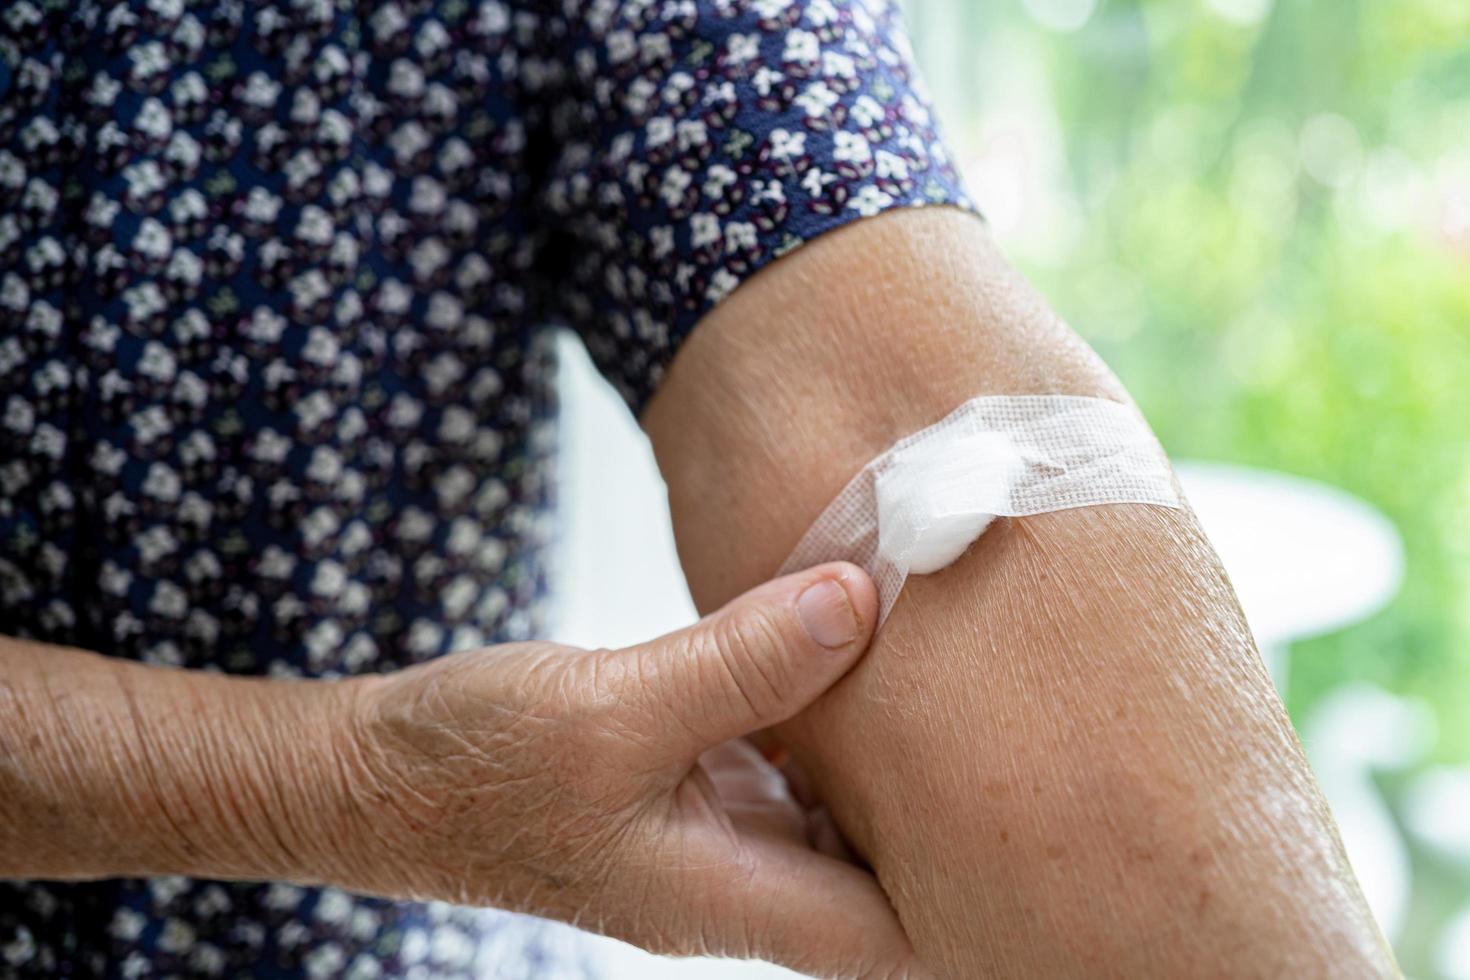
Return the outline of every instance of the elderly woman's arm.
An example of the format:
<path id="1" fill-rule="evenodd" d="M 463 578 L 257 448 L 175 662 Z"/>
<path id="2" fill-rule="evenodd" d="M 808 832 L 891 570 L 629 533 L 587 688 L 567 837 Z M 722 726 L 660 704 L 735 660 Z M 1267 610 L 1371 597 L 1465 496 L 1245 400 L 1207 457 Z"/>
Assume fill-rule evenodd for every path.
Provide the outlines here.
<path id="1" fill-rule="evenodd" d="M 396 673 L 335 682 L 254 679 L 155 667 L 0 637 L 0 877 L 71 879 L 170 874 L 328 884 L 370 894 L 503 907 L 571 921 L 662 952 L 763 957 L 821 976 L 921 976 L 889 903 L 869 873 L 811 845 L 808 818 L 769 763 L 738 736 L 787 720 L 840 677 L 865 650 L 876 618 L 876 592 L 861 570 L 837 562 L 765 584 L 690 628 L 625 650 L 581 651 L 545 643 L 510 644 L 457 654 Z"/>
<path id="2" fill-rule="evenodd" d="M 330 875 L 331 842 L 352 826 L 348 774 L 338 753 L 342 720 L 349 717 L 350 687 L 316 682 L 273 681 L 151 667 L 75 649 L 0 637 L 0 877 L 84 879 L 124 875 L 185 873 L 225 878 L 283 879 Z"/>
<path id="3" fill-rule="evenodd" d="M 997 522 L 955 565 L 931 577 L 911 578 L 866 660 L 801 718 L 780 730 L 889 894 L 922 959 L 944 976 L 1363 976 L 1392 974 L 1395 968 L 1349 870 L 1329 815 L 1213 553 L 1188 511 L 1113 505 Z M 977 394 L 1059 392 L 1125 399 L 1106 367 L 1009 271 L 975 218 L 950 209 L 884 214 L 831 234 L 762 272 L 714 311 L 684 347 L 643 418 L 668 482 L 680 551 L 697 602 L 706 609 L 772 572 L 836 492 L 868 459 Z"/>

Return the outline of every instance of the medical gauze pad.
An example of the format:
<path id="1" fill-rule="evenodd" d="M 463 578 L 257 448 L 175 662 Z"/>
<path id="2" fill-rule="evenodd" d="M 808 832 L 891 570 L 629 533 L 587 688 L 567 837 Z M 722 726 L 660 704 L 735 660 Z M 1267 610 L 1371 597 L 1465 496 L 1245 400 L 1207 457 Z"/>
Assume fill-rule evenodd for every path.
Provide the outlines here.
<path id="1" fill-rule="evenodd" d="M 935 424 L 901 440 L 858 472 L 806 533 L 781 568 L 782 575 L 832 560 L 846 560 L 864 567 L 876 582 L 880 600 L 880 623 L 886 618 L 908 574 L 934 573 L 956 560 L 997 516 L 1019 516 L 1097 504 L 1142 503 L 1176 508 L 1182 506 L 1164 453 L 1144 421 L 1132 407 L 1102 399 L 1059 395 L 977 397 Z"/>

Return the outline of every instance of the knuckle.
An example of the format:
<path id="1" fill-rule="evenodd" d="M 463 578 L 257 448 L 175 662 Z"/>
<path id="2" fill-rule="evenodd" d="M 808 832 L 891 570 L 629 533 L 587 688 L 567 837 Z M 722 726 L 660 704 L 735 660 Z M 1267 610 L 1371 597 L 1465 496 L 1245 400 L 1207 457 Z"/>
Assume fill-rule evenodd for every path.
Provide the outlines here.
<path id="1" fill-rule="evenodd" d="M 701 677 L 690 678 L 691 672 L 703 672 L 705 667 L 699 653 L 702 641 L 694 631 L 686 630 L 670 634 L 655 641 L 616 653 L 619 662 L 614 669 L 619 676 L 615 716 L 626 747 L 636 757 L 628 760 L 642 770 L 657 769 L 669 761 L 664 751 L 672 740 L 698 735 L 697 727 L 691 720 L 710 706 L 704 690 L 710 685 Z"/>
<path id="2" fill-rule="evenodd" d="M 780 704 L 789 685 L 788 658 L 770 655 L 784 646 L 785 638 L 778 622 L 766 611 L 757 610 L 717 617 L 708 624 L 708 644 L 714 656 L 708 658 L 711 668 L 720 671 L 722 682 L 713 686 L 726 697 L 736 699 L 739 707 L 757 715 L 764 715 Z"/>
<path id="3" fill-rule="evenodd" d="M 557 764 L 565 767 L 579 792 L 606 799 L 618 788 L 626 790 L 629 774 L 645 765 L 653 732 L 639 721 L 646 712 L 638 710 L 642 700 L 641 679 L 645 666 L 635 652 L 600 649 L 581 653 L 566 674 L 560 696 L 565 706 L 555 736 L 553 749 Z"/>

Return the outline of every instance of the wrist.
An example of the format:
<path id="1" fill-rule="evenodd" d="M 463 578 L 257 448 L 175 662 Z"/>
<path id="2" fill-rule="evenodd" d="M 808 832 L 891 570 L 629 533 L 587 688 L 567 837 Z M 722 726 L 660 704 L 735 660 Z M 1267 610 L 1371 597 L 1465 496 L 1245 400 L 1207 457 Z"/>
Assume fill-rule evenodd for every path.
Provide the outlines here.
<path id="1" fill-rule="evenodd" d="M 352 855 L 359 828 L 344 744 L 352 725 L 360 681 L 270 680 L 116 664 L 116 680 L 125 700 L 123 770 L 114 781 L 122 797 L 112 811 L 124 814 L 115 837 L 121 874 L 177 874 L 228 879 L 291 881 L 306 884 L 336 883 L 345 855 Z"/>
<path id="2" fill-rule="evenodd" d="M 238 806 L 259 818 L 261 830 L 251 835 L 256 842 L 253 859 L 258 868 L 249 876 L 312 885 L 332 885 L 357 891 L 390 895 L 396 894 L 381 816 L 372 806 L 367 723 L 375 693 L 387 678 L 376 675 L 329 680 L 259 682 L 253 694 L 253 718 L 243 721 L 243 729 L 256 732 L 261 750 L 240 764 L 245 777 L 237 788 Z"/>
<path id="3" fill-rule="evenodd" d="M 308 806 L 333 816 L 316 825 L 318 863 L 327 870 L 327 882 L 358 892 L 394 898 L 426 898 L 446 895 L 446 882 L 454 879 L 463 869 L 442 866 L 441 853 L 425 843 L 435 838 L 440 823 L 456 806 L 415 781 L 414 767 L 403 764 L 414 755 L 404 750 L 419 733 L 419 669 L 382 675 L 366 675 L 334 684 L 333 703 L 319 744 L 325 756 L 320 766 L 334 777 L 330 785 L 318 785 L 305 791 Z M 455 744 L 443 746 L 448 755 L 466 749 L 463 740 L 431 723 L 436 733 Z"/>
<path id="4" fill-rule="evenodd" d="M 321 708 L 312 714 L 315 722 L 313 771 L 318 775 L 295 788 L 301 812 L 317 816 L 299 823 L 298 834 L 315 882 L 335 885 L 362 893 L 404 898 L 410 891 L 401 870 L 404 834 L 395 808 L 385 805 L 382 773 L 376 759 L 374 727 L 381 698 L 394 681 L 390 675 L 366 675 L 320 684 Z"/>

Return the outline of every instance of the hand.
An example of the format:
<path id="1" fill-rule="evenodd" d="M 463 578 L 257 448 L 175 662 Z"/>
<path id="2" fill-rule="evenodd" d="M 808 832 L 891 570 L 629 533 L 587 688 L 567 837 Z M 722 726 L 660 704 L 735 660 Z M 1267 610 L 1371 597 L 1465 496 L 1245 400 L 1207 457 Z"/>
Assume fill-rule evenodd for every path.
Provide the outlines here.
<path id="1" fill-rule="evenodd" d="M 767 583 L 685 630 L 630 649 L 585 651 L 543 643 L 510 644 L 461 654 L 367 682 L 356 695 L 348 770 L 371 840 L 351 839 L 353 887 L 385 894 L 509 908 L 568 921 L 659 953 L 764 958 L 816 976 L 917 977 L 921 972 L 892 908 L 872 875 L 845 859 L 833 832 L 799 805 L 781 774 L 742 736 L 792 717 L 840 678 L 866 649 L 876 620 L 876 594 L 870 579 L 856 566 L 836 563 Z"/>

